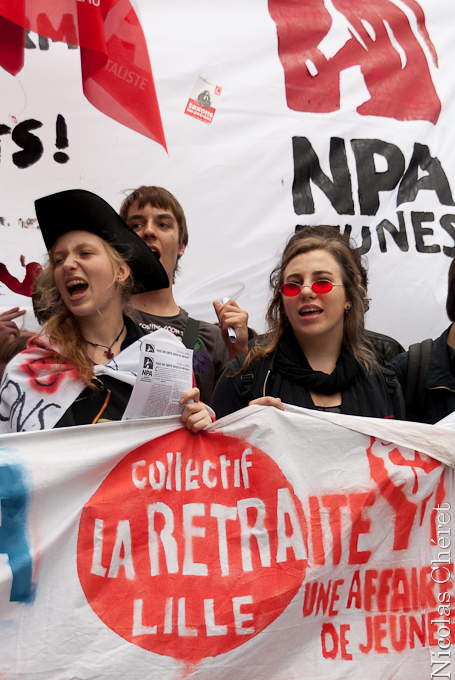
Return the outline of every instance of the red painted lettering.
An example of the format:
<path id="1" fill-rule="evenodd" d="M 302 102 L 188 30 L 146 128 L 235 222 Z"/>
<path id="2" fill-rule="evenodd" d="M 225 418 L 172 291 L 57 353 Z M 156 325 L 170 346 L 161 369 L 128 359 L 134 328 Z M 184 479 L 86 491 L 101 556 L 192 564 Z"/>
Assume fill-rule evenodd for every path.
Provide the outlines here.
<path id="1" fill-rule="evenodd" d="M 363 518 L 362 513 L 364 507 L 373 505 L 375 498 L 375 492 L 352 494 L 349 497 L 349 502 L 352 520 L 352 527 L 350 540 L 349 557 L 349 564 L 365 564 L 369 559 L 372 551 L 359 551 L 358 548 L 359 535 L 370 533 L 370 528 L 371 524 L 370 519 Z"/>
<path id="2" fill-rule="evenodd" d="M 321 635 L 322 653 L 324 658 L 329 658 L 333 659 L 337 657 L 339 644 L 338 635 L 334 625 L 330 623 L 324 623 L 321 630 Z M 329 644 L 331 648 L 327 646 L 326 640 L 329 635 Z"/>
<path id="3" fill-rule="evenodd" d="M 347 645 L 349 644 L 349 640 L 346 638 L 346 634 L 350 629 L 350 625 L 346 624 L 342 624 L 340 627 L 340 642 L 341 658 L 345 660 L 352 660 L 352 654 L 347 652 Z"/>
<path id="4" fill-rule="evenodd" d="M 309 498 L 311 529 L 311 534 L 313 546 L 313 557 L 315 565 L 325 565 L 325 559 L 323 537 L 319 504 L 317 497 L 311 496 Z"/>
<path id="5" fill-rule="evenodd" d="M 377 599 L 378 603 L 378 607 L 379 611 L 383 612 L 387 611 L 387 597 L 390 591 L 390 588 L 388 584 L 391 578 L 393 573 L 393 569 L 386 569 L 381 572 L 379 583 L 379 590 Z"/>
<path id="6" fill-rule="evenodd" d="M 402 615 L 399 618 L 395 615 L 390 615 L 389 618 L 390 635 L 393 648 L 399 652 L 403 651 L 406 645 L 407 631 L 407 620 L 406 616 Z M 400 638 L 397 637 L 397 617 L 399 621 L 400 631 Z"/>
<path id="7" fill-rule="evenodd" d="M 415 637 L 417 637 L 423 647 L 425 646 L 426 632 L 426 626 L 425 617 L 423 613 L 421 616 L 421 626 L 418 625 L 417 619 L 413 616 L 409 616 L 409 644 L 411 649 L 415 649 Z"/>
<path id="8" fill-rule="evenodd" d="M 367 654 L 371 651 L 373 644 L 373 634 L 372 617 L 368 615 L 365 619 L 367 638 L 365 645 L 359 643 L 359 648 L 362 653 Z"/>
<path id="9" fill-rule="evenodd" d="M 372 581 L 378 578 L 378 570 L 366 570 L 365 574 L 364 597 L 364 606 L 366 611 L 372 611 L 372 597 L 376 594 L 377 590 Z"/>
<path id="10" fill-rule="evenodd" d="M 386 625 L 387 618 L 386 615 L 380 615 L 374 617 L 374 645 L 376 653 L 388 653 L 388 648 L 382 645 L 381 643 L 383 639 L 387 635 L 387 631 L 382 627 Z"/>
<path id="11" fill-rule="evenodd" d="M 310 615 L 312 613 L 314 606 L 317 592 L 318 582 L 316 581 L 312 583 L 308 582 L 305 585 L 305 591 L 303 607 L 303 614 L 305 617 Z"/>
<path id="12" fill-rule="evenodd" d="M 435 582 L 431 577 L 431 566 L 421 567 L 420 574 L 420 607 L 423 609 L 433 608 L 437 606 L 436 597 L 434 592 Z"/>
<path id="13" fill-rule="evenodd" d="M 329 582 L 326 589 L 324 588 L 324 584 L 322 583 L 319 584 L 319 588 L 316 606 L 316 616 L 319 612 L 320 605 L 322 607 L 322 611 L 325 615 L 328 605 L 329 601 L 330 590 L 332 581 Z"/>
<path id="14" fill-rule="evenodd" d="M 344 583 L 344 579 L 339 579 L 334 582 L 332 590 L 332 594 L 330 602 L 329 612 L 329 616 L 333 616 L 338 614 L 339 612 L 340 611 L 334 609 L 334 603 L 339 600 L 338 587 Z"/>
<path id="15" fill-rule="evenodd" d="M 334 566 L 340 563 L 342 549 L 341 540 L 341 526 L 340 507 L 346 506 L 347 502 L 347 496 L 340 494 L 335 494 L 333 495 L 326 495 L 322 496 L 322 503 L 329 511 L 329 525 L 331 530 L 333 543 L 332 556 Z"/>
<path id="16" fill-rule="evenodd" d="M 402 610 L 406 612 L 411 610 L 410 601 L 410 596 L 408 580 L 406 574 L 405 568 L 398 568 L 393 572 L 392 587 L 392 596 L 390 604 L 390 611 L 396 612 Z"/>
<path id="17" fill-rule="evenodd" d="M 355 608 L 360 609 L 362 605 L 361 587 L 360 580 L 360 571 L 356 570 L 353 576 L 351 584 L 349 591 L 347 603 L 347 609 L 351 608 L 352 601 L 355 600 Z"/>

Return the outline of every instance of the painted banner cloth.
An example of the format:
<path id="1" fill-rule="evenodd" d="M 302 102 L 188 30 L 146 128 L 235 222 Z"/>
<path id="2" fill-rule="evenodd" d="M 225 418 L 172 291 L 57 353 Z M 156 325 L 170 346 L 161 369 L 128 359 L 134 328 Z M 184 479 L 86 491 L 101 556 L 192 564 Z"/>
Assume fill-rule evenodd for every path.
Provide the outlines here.
<path id="1" fill-rule="evenodd" d="M 0 0 L 0 66 L 13 75 L 18 75 L 24 64 L 25 34 L 23 29 L 34 31 L 44 38 L 63 42 L 74 47 L 80 46 L 82 80 L 85 97 L 99 110 L 120 123 L 166 147 L 165 140 L 146 42 L 135 4 L 135 0 L 95 0 L 86 3 L 82 0 L 22 0 L 11 3 L 5 0 Z M 62 152 L 55 159 L 57 163 L 67 163 L 68 155 Z M 66 148 L 67 141 L 60 148 Z"/>
<path id="2" fill-rule="evenodd" d="M 450 676 L 452 628 L 452 518 L 454 499 L 455 432 L 443 428 L 313 412 L 288 406 L 284 413 L 270 407 L 250 407 L 224 418 L 197 435 L 187 431 L 176 417 L 8 435 L 0 437 L 0 677 L 4 680 L 78 679 L 169 680 L 194 677 L 200 680 L 329 678 L 411 678 L 415 680 Z"/>

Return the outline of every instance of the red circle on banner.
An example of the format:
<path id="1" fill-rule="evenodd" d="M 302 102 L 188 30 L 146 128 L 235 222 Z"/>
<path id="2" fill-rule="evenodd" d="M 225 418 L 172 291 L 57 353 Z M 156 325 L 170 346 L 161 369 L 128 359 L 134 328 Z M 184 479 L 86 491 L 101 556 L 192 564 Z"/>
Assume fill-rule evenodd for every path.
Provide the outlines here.
<path id="1" fill-rule="evenodd" d="M 206 657 L 224 653 L 241 645 L 263 630 L 282 613 L 302 585 L 308 560 L 307 529 L 301 504 L 279 466 L 264 452 L 242 440 L 216 433 L 193 433 L 183 429 L 148 442 L 126 455 L 107 477 L 83 509 L 79 530 L 77 550 L 78 575 L 89 605 L 106 625 L 126 640 L 150 651 L 194 664 Z"/>

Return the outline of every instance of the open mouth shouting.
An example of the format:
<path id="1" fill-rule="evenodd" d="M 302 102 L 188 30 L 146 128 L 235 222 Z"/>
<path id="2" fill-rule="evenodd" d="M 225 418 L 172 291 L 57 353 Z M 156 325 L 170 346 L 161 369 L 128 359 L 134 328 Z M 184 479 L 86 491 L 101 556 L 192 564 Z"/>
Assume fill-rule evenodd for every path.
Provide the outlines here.
<path id="1" fill-rule="evenodd" d="M 149 248 L 151 251 L 151 252 L 155 254 L 158 260 L 160 259 L 160 253 L 159 249 L 156 246 L 152 245 L 154 246 L 149 246 Z"/>
<path id="2" fill-rule="evenodd" d="M 78 300 L 84 296 L 88 288 L 87 282 L 79 278 L 68 281 L 66 285 L 69 296 L 72 301 Z"/>
<path id="3" fill-rule="evenodd" d="M 322 314 L 322 309 L 314 305 L 305 305 L 300 308 L 298 313 L 301 318 L 316 318 Z"/>

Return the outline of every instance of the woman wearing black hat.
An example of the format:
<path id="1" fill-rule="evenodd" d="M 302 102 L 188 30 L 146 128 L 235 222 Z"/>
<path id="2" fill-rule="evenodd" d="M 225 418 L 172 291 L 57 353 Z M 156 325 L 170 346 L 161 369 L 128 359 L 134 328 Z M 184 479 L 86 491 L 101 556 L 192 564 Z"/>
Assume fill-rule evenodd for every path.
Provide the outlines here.
<path id="1" fill-rule="evenodd" d="M 166 272 L 156 257 L 103 199 L 87 191 L 70 190 L 42 198 L 35 202 L 37 216 L 49 255 L 49 264 L 39 277 L 37 301 L 40 314 L 48 319 L 41 335 L 30 343 L 28 349 L 16 356 L 6 368 L 0 391 L 0 432 L 37 430 L 121 419 L 130 395 L 137 371 L 141 340 L 146 333 L 123 313 L 131 293 L 162 289 L 170 284 Z M 181 398 L 186 405 L 182 417 L 189 429 L 196 432 L 212 421 L 207 409 L 199 400 L 199 391 L 194 387 Z"/>

